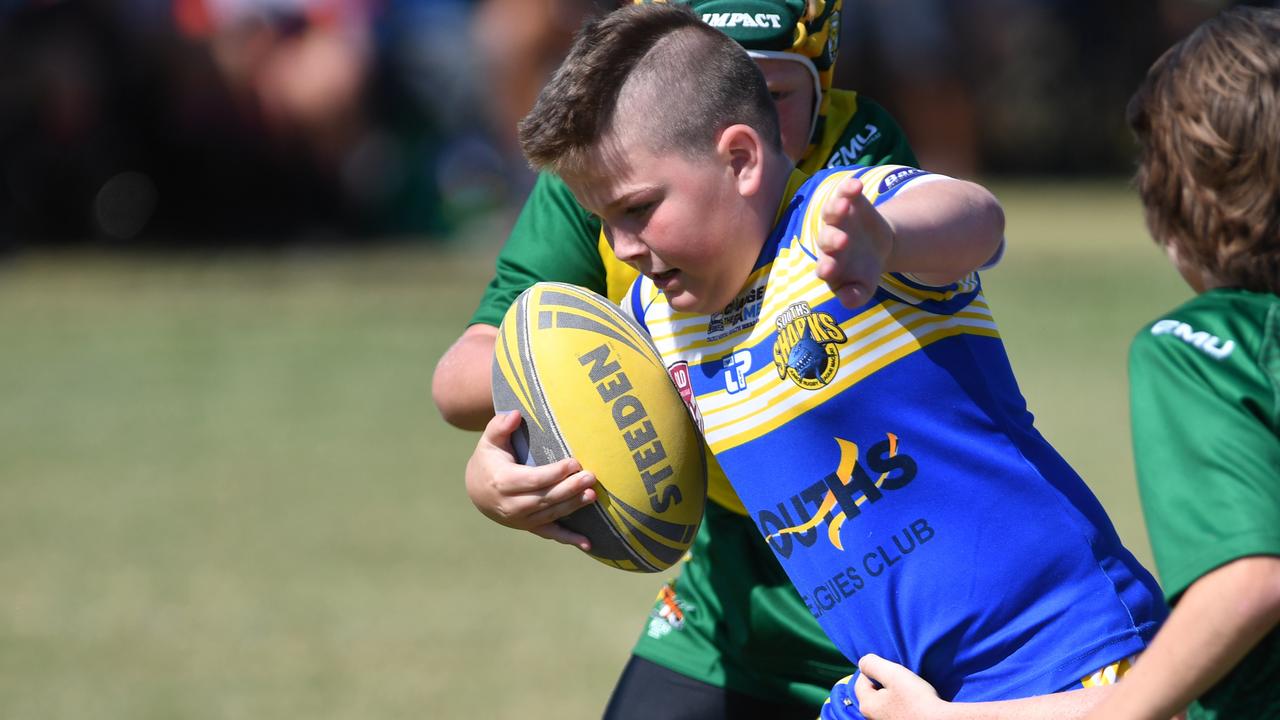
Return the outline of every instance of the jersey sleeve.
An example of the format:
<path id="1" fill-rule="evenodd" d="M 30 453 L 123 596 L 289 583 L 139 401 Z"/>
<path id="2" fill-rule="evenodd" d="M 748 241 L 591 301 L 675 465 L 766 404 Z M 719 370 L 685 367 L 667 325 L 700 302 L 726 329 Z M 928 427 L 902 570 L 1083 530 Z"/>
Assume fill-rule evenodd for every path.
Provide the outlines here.
<path id="1" fill-rule="evenodd" d="M 1200 576 L 1221 565 L 1243 556 L 1280 553 L 1280 441 L 1275 434 L 1277 377 L 1262 383 L 1254 359 L 1240 348 L 1232 355 L 1218 358 L 1177 333 L 1161 332 L 1159 322 L 1136 337 L 1131 346 L 1129 364 L 1134 456 L 1144 513 L 1166 597 L 1172 601 Z M 1270 348 L 1271 359 L 1260 364 L 1277 369 L 1276 348 Z"/>
<path id="2" fill-rule="evenodd" d="M 863 194 L 873 205 L 878 207 L 890 201 L 899 194 L 928 183 L 950 178 L 911 167 L 892 165 L 851 168 L 834 171 L 820 180 L 812 193 L 812 198 L 807 207 L 800 242 L 806 252 L 816 258 L 816 241 L 821 225 L 821 210 L 840 182 L 848 176 L 855 176 L 863 182 Z M 972 272 L 962 278 L 945 286 L 927 285 L 910 273 L 886 273 L 881 276 L 880 291 L 896 299 L 935 314 L 949 315 L 971 308 L 971 304 L 980 293 L 981 285 L 977 272 Z"/>
<path id="3" fill-rule="evenodd" d="M 539 177 L 496 261 L 496 270 L 469 324 L 499 325 L 509 306 L 522 291 L 539 281 L 560 281 L 585 287 L 601 294 L 607 292 L 605 271 L 598 246 L 601 222 L 580 206 L 566 185 L 554 175 L 543 173 Z"/>
<path id="4" fill-rule="evenodd" d="M 811 197 L 806 205 L 801 236 L 801 242 L 809 253 L 813 254 L 818 233 L 821 226 L 821 211 L 842 181 L 851 176 L 860 179 L 863 184 L 862 194 L 875 206 L 881 206 L 908 187 L 946 178 L 912 167 L 893 165 L 871 167 L 850 167 L 827 172 L 824 176 L 815 177 Z"/>

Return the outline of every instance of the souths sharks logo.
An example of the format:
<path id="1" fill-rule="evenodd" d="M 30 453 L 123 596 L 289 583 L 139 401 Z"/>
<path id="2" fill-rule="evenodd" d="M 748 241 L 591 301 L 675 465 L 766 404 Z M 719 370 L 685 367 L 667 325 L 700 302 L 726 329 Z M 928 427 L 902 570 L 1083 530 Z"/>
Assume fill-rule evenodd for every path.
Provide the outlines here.
<path id="1" fill-rule="evenodd" d="M 789 378 L 802 389 L 815 390 L 824 387 L 833 379 L 839 368 L 839 344 L 846 342 L 846 334 L 830 314 L 822 312 L 814 312 L 808 303 L 802 301 L 792 305 L 775 319 L 777 327 L 777 336 L 773 350 L 774 361 L 780 378 Z"/>
<path id="2" fill-rule="evenodd" d="M 855 442 L 835 437 L 840 453 L 837 469 L 826 476 L 769 509 L 757 513 L 757 523 L 767 542 L 784 558 L 790 558 L 797 544 L 810 548 L 819 538 L 819 525 L 826 523 L 825 539 L 838 550 L 844 550 L 841 534 L 842 526 L 885 498 L 886 493 L 904 488 L 916 477 L 918 469 L 914 458 L 900 451 L 898 437 L 892 433 L 886 433 L 886 439 L 875 443 L 863 455 Z"/>

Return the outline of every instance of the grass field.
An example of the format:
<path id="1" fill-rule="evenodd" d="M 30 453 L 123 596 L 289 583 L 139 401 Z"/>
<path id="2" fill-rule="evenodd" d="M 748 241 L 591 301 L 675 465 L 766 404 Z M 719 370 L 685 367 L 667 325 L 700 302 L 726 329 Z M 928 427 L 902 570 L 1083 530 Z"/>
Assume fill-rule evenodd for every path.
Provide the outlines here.
<path id="1" fill-rule="evenodd" d="M 462 327 L 489 272 L 493 246 L 487 243 L 465 251 L 412 248 L 355 253 L 157 259 L 92 256 L 27 256 L 0 266 L 0 714 L 8 720 L 71 718 L 584 718 L 598 715 L 660 582 L 610 570 L 559 546 L 498 528 L 473 511 L 461 486 L 462 469 L 475 437 L 443 425 L 429 402 L 429 377 L 435 360 Z M 1140 324 L 1189 295 L 1145 237 L 1134 197 L 1118 182 L 1080 185 L 1009 183 L 995 186 L 1008 211 L 1010 248 L 1004 263 L 984 277 L 988 293 L 1040 428 L 1090 480 L 1138 556 L 1149 563 L 1130 467 L 1124 363 L 1127 341 Z"/>

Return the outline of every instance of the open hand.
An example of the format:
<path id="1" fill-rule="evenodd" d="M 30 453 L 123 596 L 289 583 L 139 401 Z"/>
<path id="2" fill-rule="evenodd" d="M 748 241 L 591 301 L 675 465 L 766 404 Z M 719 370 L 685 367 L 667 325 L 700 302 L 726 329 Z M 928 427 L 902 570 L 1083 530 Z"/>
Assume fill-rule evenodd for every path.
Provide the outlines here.
<path id="1" fill-rule="evenodd" d="M 816 243 L 819 254 L 817 274 L 831 289 L 845 307 L 854 308 L 862 306 L 872 298 L 893 247 L 894 233 L 889 223 L 862 193 L 863 185 L 859 179 L 849 177 L 842 180 L 822 208 L 822 223 Z"/>

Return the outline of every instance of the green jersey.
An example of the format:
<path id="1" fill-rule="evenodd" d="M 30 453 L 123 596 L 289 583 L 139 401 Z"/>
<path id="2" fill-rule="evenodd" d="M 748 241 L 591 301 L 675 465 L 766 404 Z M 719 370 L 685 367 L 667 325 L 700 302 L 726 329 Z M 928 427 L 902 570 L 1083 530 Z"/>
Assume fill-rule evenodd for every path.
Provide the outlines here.
<path id="1" fill-rule="evenodd" d="M 1134 451 L 1144 512 L 1166 597 L 1172 604 L 1197 579 L 1217 567 L 1246 556 L 1280 555 L 1280 296 L 1236 290 L 1214 290 L 1195 298 L 1144 329 L 1134 340 L 1129 357 Z M 1231 673 L 1193 705 L 1188 718 L 1280 718 L 1280 631 L 1273 629 Z"/>

